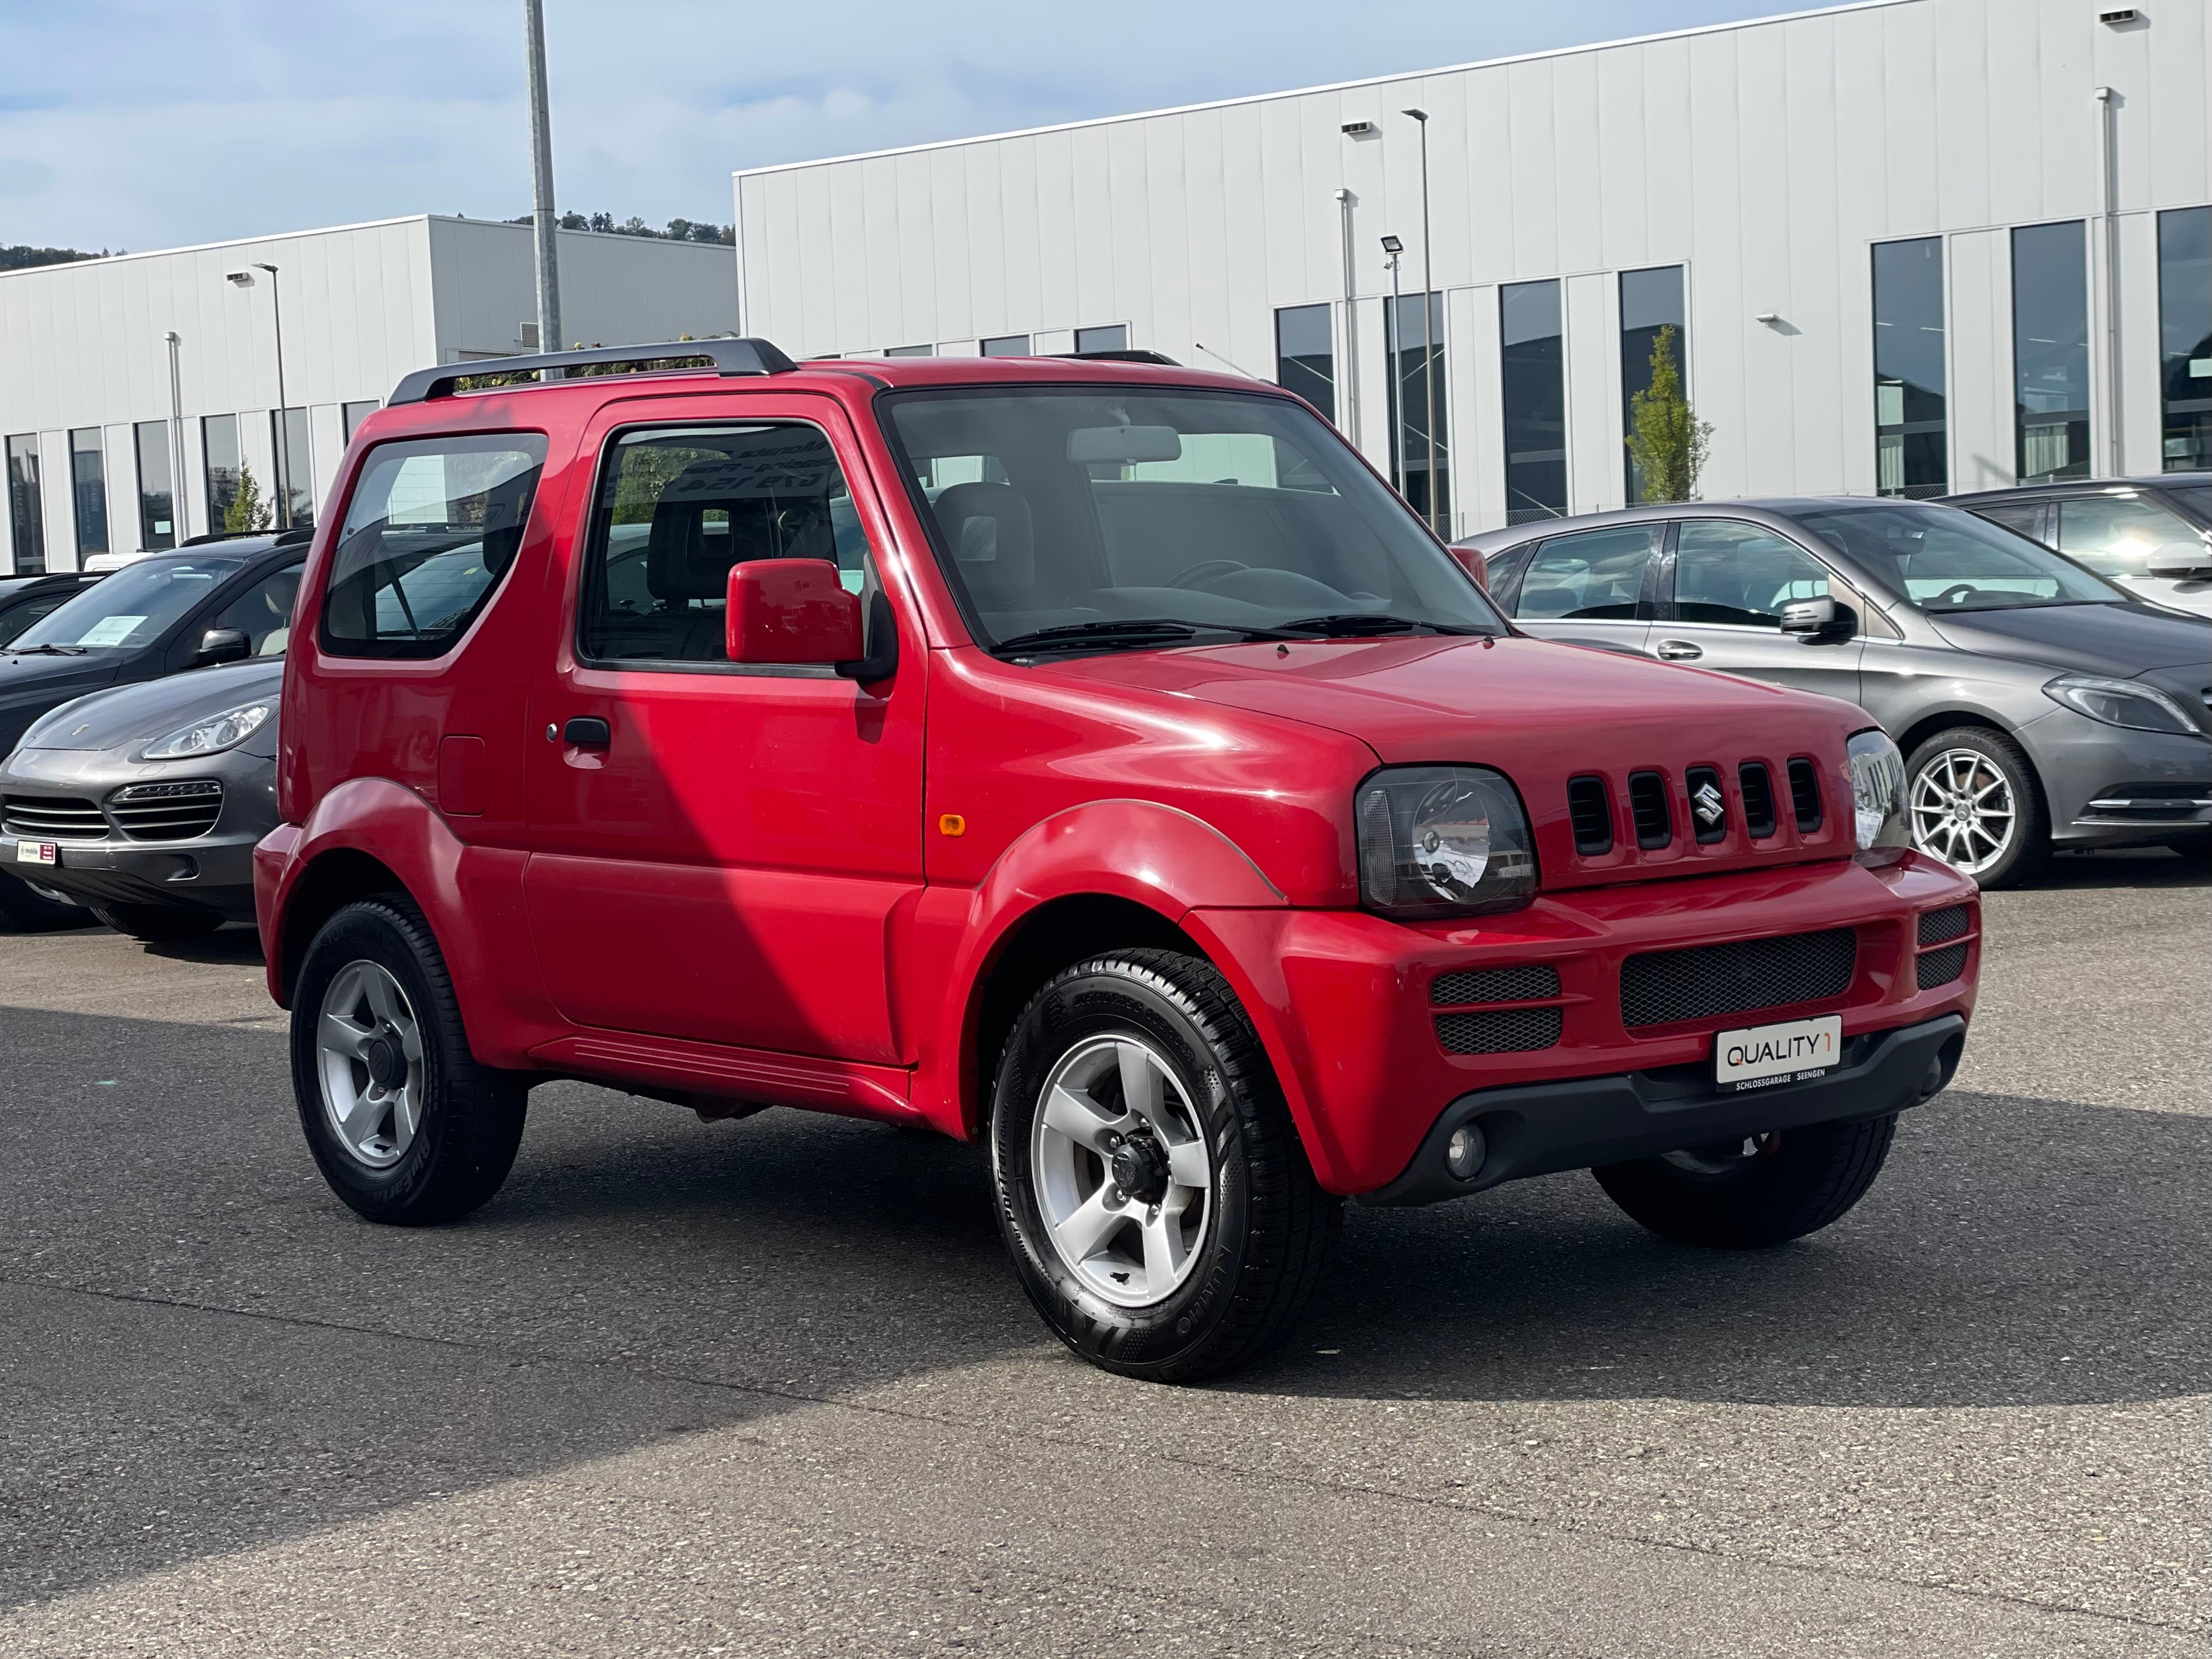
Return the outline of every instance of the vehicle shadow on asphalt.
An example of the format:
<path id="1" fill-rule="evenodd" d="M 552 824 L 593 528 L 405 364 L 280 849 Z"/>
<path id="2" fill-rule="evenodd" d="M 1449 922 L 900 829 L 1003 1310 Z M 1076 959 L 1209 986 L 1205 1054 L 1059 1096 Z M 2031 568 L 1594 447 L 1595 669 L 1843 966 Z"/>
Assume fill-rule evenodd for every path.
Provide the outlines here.
<path id="1" fill-rule="evenodd" d="M 2212 886 L 2212 859 L 2197 854 L 2183 854 L 2166 848 L 2128 848 L 2083 854 L 2063 854 L 2054 857 L 2039 878 L 2016 890 L 2026 892 L 2118 888 L 2184 888 Z"/>

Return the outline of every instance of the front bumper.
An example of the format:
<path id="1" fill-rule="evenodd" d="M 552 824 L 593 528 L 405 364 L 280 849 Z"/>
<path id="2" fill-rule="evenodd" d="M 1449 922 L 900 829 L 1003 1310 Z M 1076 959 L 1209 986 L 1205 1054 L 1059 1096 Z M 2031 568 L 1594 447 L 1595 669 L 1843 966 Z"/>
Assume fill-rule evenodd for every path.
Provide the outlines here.
<path id="1" fill-rule="evenodd" d="M 2198 735 L 2137 731 L 2095 721 L 2070 708 L 2059 707 L 2021 727 L 2018 734 L 2044 786 L 2056 843 L 2063 846 L 2087 848 L 2154 839 L 2212 824 L 2212 810 L 2189 804 L 2212 797 L 2212 741 Z M 2159 795 L 2176 798 L 2171 810 L 2160 810 L 2147 804 Z M 2118 808 L 2098 804 L 2116 800 L 2147 803 Z"/>

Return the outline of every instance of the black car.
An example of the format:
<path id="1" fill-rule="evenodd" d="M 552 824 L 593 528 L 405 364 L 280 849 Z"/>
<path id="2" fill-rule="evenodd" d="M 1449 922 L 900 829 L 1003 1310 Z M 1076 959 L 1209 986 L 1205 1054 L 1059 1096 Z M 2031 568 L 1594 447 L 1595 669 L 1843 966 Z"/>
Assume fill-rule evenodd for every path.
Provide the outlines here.
<path id="1" fill-rule="evenodd" d="M 2129 479 L 2070 480 L 1954 495 L 1946 500 L 2052 547 L 2114 582 L 2139 599 L 2212 617 L 2212 472 L 2197 471 Z"/>
<path id="2" fill-rule="evenodd" d="M 0 647 L 3 647 L 35 623 L 89 584 L 99 580 L 100 573 L 67 572 L 41 575 L 0 577 Z"/>
<path id="3" fill-rule="evenodd" d="M 0 648 L 0 755 L 12 750 L 34 720 L 62 704 L 107 687 L 153 679 L 204 665 L 282 654 L 311 532 L 235 538 L 141 557 L 76 592 Z M 58 896 L 37 894 L 12 872 L 0 872 L 0 919 L 20 926 L 51 924 L 82 915 Z M 36 882 L 38 873 L 27 867 L 19 872 Z"/>

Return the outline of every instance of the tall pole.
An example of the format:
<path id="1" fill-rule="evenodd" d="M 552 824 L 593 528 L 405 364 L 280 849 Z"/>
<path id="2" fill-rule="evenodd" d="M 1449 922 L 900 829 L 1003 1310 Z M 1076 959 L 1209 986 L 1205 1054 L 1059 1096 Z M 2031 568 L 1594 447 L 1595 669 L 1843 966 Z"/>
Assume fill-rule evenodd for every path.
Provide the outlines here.
<path id="1" fill-rule="evenodd" d="M 1344 288 L 1344 367 L 1341 376 L 1344 391 L 1343 404 L 1347 419 L 1346 431 L 1355 450 L 1361 447 L 1361 425 L 1358 380 L 1356 309 L 1357 283 L 1353 244 L 1353 212 L 1356 198 L 1349 188 L 1340 188 L 1334 192 L 1339 206 Z"/>
<path id="2" fill-rule="evenodd" d="M 1398 472 L 1401 493 L 1408 469 L 1404 439 L 1407 426 L 1402 368 L 1402 314 L 1400 274 L 1401 255 L 1394 251 L 1387 256 L 1391 275 L 1391 308 L 1385 343 L 1392 396 L 1393 422 L 1392 445 L 1394 469 Z"/>
<path id="3" fill-rule="evenodd" d="M 2124 477 L 2122 410 L 2122 371 L 2118 335 L 2118 271 L 2114 131 L 2115 105 L 2113 88 L 2106 86 L 2096 88 L 2094 95 L 2098 106 L 2100 205 L 2100 240 L 2102 267 L 2099 285 L 2101 299 L 2107 476 Z"/>
<path id="4" fill-rule="evenodd" d="M 257 261 L 256 268 L 269 272 L 270 282 L 277 401 L 276 422 L 278 446 L 278 529 L 291 529 L 292 463 L 289 453 L 289 424 L 282 351 L 281 295 L 277 265 Z"/>
<path id="5" fill-rule="evenodd" d="M 175 458 L 173 465 L 172 522 L 177 532 L 174 538 L 179 544 L 188 538 L 190 532 L 185 489 L 185 449 L 179 364 L 180 335 L 172 329 L 162 336 L 167 347 L 171 401 L 171 447 Z"/>
<path id="6" fill-rule="evenodd" d="M 1431 332 L 1434 290 L 1431 232 L 1431 208 L 1427 113 L 1418 107 L 1403 112 L 1419 123 L 1420 131 L 1423 262 L 1424 265 L 1423 319 L 1424 375 L 1425 402 L 1427 515 L 1432 531 L 1442 538 L 1446 531 L 1439 520 L 1441 516 L 1434 375 L 1434 349 Z"/>
<path id="7" fill-rule="evenodd" d="M 538 349 L 542 353 L 561 350 L 562 337 L 556 261 L 556 219 L 543 0 L 525 0 L 533 188 L 533 224 L 537 288 Z"/>

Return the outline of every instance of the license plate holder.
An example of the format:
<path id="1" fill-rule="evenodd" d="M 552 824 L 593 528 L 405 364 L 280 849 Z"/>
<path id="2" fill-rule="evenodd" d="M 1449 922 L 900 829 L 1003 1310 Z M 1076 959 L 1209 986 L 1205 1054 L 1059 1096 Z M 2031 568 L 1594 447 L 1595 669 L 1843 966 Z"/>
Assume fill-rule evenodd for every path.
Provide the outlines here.
<path id="1" fill-rule="evenodd" d="M 17 862 L 46 866 L 53 866 L 58 863 L 58 848 L 55 843 L 49 842 L 19 841 L 15 848 L 15 859 Z"/>
<path id="2" fill-rule="evenodd" d="M 1732 1030 L 1716 1034 L 1714 1054 L 1716 1085 L 1721 1092 L 1739 1092 L 1815 1079 L 1833 1068 L 1840 1060 L 1841 1017 L 1831 1015 Z"/>

